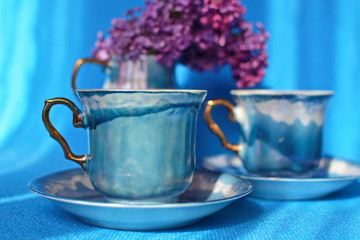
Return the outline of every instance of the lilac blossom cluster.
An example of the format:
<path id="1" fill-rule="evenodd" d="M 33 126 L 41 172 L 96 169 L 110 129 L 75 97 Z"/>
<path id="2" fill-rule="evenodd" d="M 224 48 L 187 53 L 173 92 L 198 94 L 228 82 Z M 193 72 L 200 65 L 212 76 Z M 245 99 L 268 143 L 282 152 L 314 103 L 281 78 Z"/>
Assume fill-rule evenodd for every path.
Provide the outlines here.
<path id="1" fill-rule="evenodd" d="M 134 60 L 138 59 L 140 55 L 153 54 L 159 62 L 166 66 L 172 66 L 176 61 L 199 71 L 210 70 L 217 66 L 229 64 L 238 88 L 251 87 L 262 81 L 267 63 L 266 43 L 269 36 L 260 22 L 256 24 L 257 29 L 255 31 L 252 24 L 244 20 L 245 7 L 237 0 L 146 0 L 146 8 L 142 11 L 138 8 L 130 10 L 125 13 L 126 17 L 112 20 L 112 27 L 109 32 L 109 37 L 105 38 L 103 33 L 99 33 L 94 54 L 97 59 L 108 60 L 114 55 L 120 60 L 124 58 Z"/>

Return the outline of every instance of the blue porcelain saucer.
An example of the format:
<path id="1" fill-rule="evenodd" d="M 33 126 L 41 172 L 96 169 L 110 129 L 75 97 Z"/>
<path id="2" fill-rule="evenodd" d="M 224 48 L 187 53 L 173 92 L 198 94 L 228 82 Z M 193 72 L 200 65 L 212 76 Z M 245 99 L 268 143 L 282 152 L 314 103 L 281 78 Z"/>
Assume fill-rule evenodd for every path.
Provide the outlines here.
<path id="1" fill-rule="evenodd" d="M 325 157 L 321 161 L 325 164 L 312 176 L 299 178 L 267 177 L 249 174 L 243 166 L 237 156 L 225 155 L 225 154 L 203 159 L 203 167 L 209 170 L 229 173 L 241 176 L 241 177 L 250 181 L 253 185 L 254 189 L 250 195 L 250 196 L 260 198 L 283 200 L 304 200 L 322 198 L 342 189 L 360 178 L 360 164 L 339 158 Z"/>
<path id="2" fill-rule="evenodd" d="M 196 171 L 191 185 L 186 192 L 181 195 L 177 203 L 153 204 L 110 203 L 105 201 L 99 193 L 93 189 L 88 177 L 81 169 L 73 169 L 52 174 L 36 179 L 29 183 L 28 187 L 33 192 L 51 200 L 56 204 L 65 210 L 75 215 L 85 222 L 101 227 L 130 230 L 157 230 L 181 227 L 195 223 L 199 221 L 205 217 L 218 211 L 234 201 L 249 194 L 252 190 L 252 185 L 248 181 L 236 176 L 225 173 L 217 173 L 205 170 Z"/>

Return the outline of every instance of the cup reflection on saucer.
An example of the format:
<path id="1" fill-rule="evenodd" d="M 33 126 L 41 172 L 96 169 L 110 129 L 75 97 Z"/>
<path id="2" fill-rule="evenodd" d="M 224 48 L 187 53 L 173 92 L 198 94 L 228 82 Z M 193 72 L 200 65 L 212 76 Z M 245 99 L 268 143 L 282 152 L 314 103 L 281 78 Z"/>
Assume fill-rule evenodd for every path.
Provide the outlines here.
<path id="1" fill-rule="evenodd" d="M 55 173 L 38 178 L 31 181 L 28 186 L 31 191 L 43 197 L 47 198 L 66 211 L 75 215 L 85 222 L 98 226 L 115 229 L 132 230 L 157 230 L 177 228 L 193 224 L 225 207 L 236 200 L 246 196 L 253 190 L 251 183 L 241 177 L 225 173 L 214 172 L 205 170 L 196 170 L 191 185 L 184 193 L 180 195 L 178 203 L 165 203 L 153 204 L 145 203 L 141 204 L 121 203 L 112 203 L 104 201 L 104 197 L 94 190 L 87 175 L 80 169 L 72 169 Z"/>

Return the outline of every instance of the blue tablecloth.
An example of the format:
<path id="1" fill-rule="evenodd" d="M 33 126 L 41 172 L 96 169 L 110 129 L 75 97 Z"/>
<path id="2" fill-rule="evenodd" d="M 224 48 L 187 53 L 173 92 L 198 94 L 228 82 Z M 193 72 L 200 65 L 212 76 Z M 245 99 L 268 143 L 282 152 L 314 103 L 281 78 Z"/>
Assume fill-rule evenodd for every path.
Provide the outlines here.
<path id="1" fill-rule="evenodd" d="M 177 229 L 162 231 L 126 231 L 101 228 L 86 224 L 76 217 L 61 209 L 48 200 L 28 191 L 27 182 L 33 179 L 59 170 L 59 164 L 63 170 L 75 165 L 63 159 L 60 148 L 56 146 L 53 151 L 53 155 L 44 156 L 43 161 L 38 162 L 30 167 L 0 175 L 1 188 L 0 193 L 0 239 L 355 239 L 360 238 L 360 183 L 356 182 L 336 193 L 323 199 L 307 201 L 283 201 L 259 199 L 248 197 L 240 199 L 218 212 L 191 226 Z"/>

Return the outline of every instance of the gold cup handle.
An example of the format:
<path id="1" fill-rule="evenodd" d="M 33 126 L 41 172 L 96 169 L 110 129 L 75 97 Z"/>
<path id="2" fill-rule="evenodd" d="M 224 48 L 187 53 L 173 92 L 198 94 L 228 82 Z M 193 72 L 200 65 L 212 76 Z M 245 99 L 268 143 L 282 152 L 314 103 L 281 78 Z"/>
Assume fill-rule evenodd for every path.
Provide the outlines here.
<path id="1" fill-rule="evenodd" d="M 213 133 L 219 137 L 224 148 L 231 150 L 237 153 L 240 149 L 240 145 L 234 145 L 228 142 L 223 132 L 220 128 L 213 120 L 211 115 L 213 107 L 220 105 L 225 106 L 229 111 L 229 119 L 233 122 L 235 122 L 234 111 L 233 112 L 234 106 L 229 101 L 222 99 L 218 99 L 216 100 L 211 100 L 207 102 L 204 114 L 205 120 L 207 124 Z"/>
<path id="2" fill-rule="evenodd" d="M 76 96 L 77 86 L 77 78 L 80 67 L 84 64 L 92 63 L 93 64 L 97 64 L 105 66 L 108 66 L 109 61 L 95 59 L 93 58 L 83 58 L 77 60 L 73 69 L 71 84 L 72 89 Z"/>
<path id="3" fill-rule="evenodd" d="M 75 162 L 81 166 L 84 171 L 86 171 L 85 168 L 86 155 L 77 155 L 72 152 L 67 142 L 59 132 L 55 128 L 52 124 L 49 117 L 50 111 L 53 106 L 58 104 L 62 104 L 66 106 L 72 110 L 73 114 L 73 126 L 77 128 L 84 128 L 83 122 L 81 116 L 81 112 L 76 106 L 73 102 L 65 98 L 56 98 L 50 99 L 45 101 L 45 103 L 42 114 L 42 119 L 46 128 L 50 134 L 50 136 L 56 140 L 61 146 L 64 152 L 66 158 Z"/>

